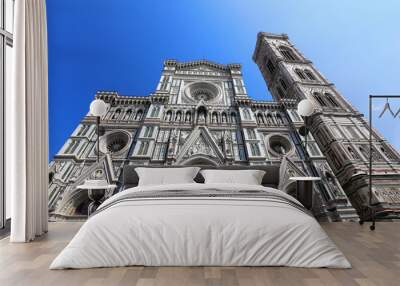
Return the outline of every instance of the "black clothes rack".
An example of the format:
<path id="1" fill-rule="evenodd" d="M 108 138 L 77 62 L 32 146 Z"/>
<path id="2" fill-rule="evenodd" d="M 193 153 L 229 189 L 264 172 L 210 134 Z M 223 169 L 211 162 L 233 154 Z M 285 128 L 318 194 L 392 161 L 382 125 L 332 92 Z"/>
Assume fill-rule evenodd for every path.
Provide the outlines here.
<path id="1" fill-rule="evenodd" d="M 400 99 L 400 95 L 369 95 L 369 199 L 367 208 L 369 209 L 365 212 L 362 212 L 360 219 L 360 224 L 363 224 L 364 221 L 369 219 L 373 222 L 370 226 L 370 230 L 375 230 L 375 223 L 377 219 L 387 218 L 387 211 L 376 211 L 376 208 L 372 204 L 372 191 L 373 159 L 372 135 L 373 132 L 372 105 L 374 99 L 386 99 L 387 101 L 385 105 L 384 109 L 380 115 L 380 118 L 386 110 L 388 103 L 388 100 L 393 98 Z M 389 109 L 389 112 L 395 117 L 398 113 L 394 114 L 392 110 Z"/>

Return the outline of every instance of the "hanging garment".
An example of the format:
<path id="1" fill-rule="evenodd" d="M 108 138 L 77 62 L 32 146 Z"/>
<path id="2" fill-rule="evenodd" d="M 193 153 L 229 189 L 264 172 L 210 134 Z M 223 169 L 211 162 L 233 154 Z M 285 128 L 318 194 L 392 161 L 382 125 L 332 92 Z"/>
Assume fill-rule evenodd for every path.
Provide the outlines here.
<path id="1" fill-rule="evenodd" d="M 395 116 L 395 115 L 393 111 L 391 109 L 388 99 L 387 100 L 383 109 L 383 110 L 379 116 L 380 119 L 388 109 L 389 111 L 394 118 Z M 396 114 L 397 116 L 397 113 Z"/>

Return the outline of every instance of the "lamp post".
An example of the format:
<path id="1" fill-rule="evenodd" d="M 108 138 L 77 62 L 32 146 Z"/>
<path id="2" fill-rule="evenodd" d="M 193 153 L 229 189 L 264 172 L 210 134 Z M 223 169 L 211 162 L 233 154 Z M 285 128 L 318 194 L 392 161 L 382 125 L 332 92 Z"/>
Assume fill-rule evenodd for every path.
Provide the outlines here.
<path id="1" fill-rule="evenodd" d="M 100 99 L 96 99 L 92 101 L 90 105 L 90 111 L 91 115 L 96 116 L 96 120 L 97 140 L 97 163 L 99 163 L 99 152 L 100 154 L 99 145 L 99 131 L 100 117 L 106 114 L 107 108 L 107 107 L 104 101 Z"/>
<path id="2" fill-rule="evenodd" d="M 310 100 L 306 99 L 303 100 L 298 103 L 298 108 L 297 110 L 299 115 L 303 116 L 305 125 L 301 128 L 305 127 L 302 131 L 300 127 L 299 133 L 303 136 L 305 137 L 305 145 L 304 143 L 305 149 L 305 161 L 308 162 L 309 158 L 307 148 L 307 138 L 309 130 L 308 127 L 308 117 L 312 115 L 313 114 L 315 109 L 314 106 Z"/>

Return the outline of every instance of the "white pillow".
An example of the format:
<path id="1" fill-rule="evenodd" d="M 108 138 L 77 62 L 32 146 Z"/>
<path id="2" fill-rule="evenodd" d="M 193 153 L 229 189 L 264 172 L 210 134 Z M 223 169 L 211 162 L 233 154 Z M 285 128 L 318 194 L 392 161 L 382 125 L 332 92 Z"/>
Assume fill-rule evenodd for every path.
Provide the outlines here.
<path id="1" fill-rule="evenodd" d="M 200 172 L 204 178 L 206 183 L 227 183 L 242 184 L 257 185 L 261 185 L 264 176 L 266 172 L 261 170 L 221 170 L 207 169 Z"/>
<path id="2" fill-rule="evenodd" d="M 200 168 L 196 167 L 174 168 L 152 168 L 138 167 L 134 169 L 138 175 L 139 179 L 138 186 L 159 185 L 171 184 L 175 184 L 194 183 L 194 179 L 199 172 Z"/>

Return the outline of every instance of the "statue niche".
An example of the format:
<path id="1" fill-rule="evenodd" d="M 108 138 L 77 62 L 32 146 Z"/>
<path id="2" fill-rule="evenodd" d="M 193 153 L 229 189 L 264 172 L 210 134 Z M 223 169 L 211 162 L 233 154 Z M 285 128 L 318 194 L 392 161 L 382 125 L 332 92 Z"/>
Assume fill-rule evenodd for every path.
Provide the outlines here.
<path id="1" fill-rule="evenodd" d="M 200 106 L 197 110 L 197 124 L 206 124 L 207 112 L 206 108 L 204 106 Z"/>

